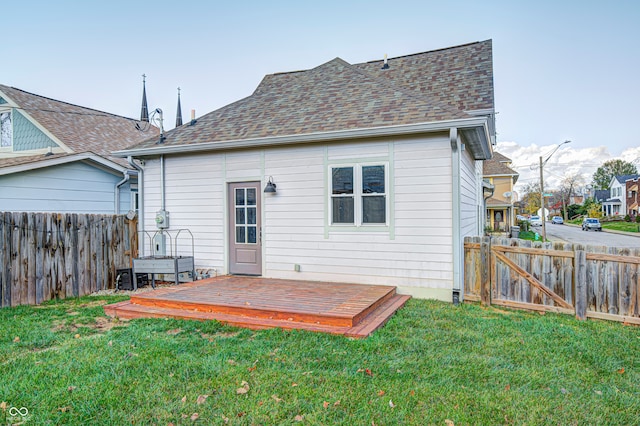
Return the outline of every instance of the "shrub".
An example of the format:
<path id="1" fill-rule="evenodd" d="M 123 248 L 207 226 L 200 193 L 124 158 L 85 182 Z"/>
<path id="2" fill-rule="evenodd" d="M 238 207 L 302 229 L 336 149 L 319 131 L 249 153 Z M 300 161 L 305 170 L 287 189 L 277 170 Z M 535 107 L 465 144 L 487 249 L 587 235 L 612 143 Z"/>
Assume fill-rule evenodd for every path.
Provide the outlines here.
<path id="1" fill-rule="evenodd" d="M 631 218 L 629 214 L 628 214 L 624 217 L 624 221 L 627 222 L 631 222 Z"/>

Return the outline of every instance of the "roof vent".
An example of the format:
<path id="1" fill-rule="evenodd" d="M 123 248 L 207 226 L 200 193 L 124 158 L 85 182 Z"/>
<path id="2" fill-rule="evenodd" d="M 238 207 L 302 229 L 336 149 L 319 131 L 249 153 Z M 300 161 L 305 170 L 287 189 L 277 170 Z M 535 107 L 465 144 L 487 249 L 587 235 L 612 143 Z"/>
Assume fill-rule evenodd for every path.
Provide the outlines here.
<path id="1" fill-rule="evenodd" d="M 383 69 L 388 69 L 389 67 L 387 58 L 387 54 L 385 54 L 384 57 L 384 63 L 382 67 L 381 68 L 381 69 L 385 70 Z"/>

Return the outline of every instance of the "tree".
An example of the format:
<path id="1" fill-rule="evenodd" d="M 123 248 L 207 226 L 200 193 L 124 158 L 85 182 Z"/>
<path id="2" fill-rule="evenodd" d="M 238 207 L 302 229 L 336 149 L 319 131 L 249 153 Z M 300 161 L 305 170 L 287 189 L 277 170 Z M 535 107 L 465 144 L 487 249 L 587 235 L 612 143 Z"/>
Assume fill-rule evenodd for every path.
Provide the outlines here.
<path id="1" fill-rule="evenodd" d="M 614 160 L 609 160 L 597 169 L 593 176 L 593 182 L 592 182 L 594 189 L 608 189 L 611 180 L 614 176 L 638 174 L 636 166 L 632 163 L 618 159 Z"/>
<path id="2" fill-rule="evenodd" d="M 567 207 L 571 201 L 571 196 L 573 195 L 574 189 L 582 185 L 582 176 L 578 173 L 574 173 L 564 177 L 560 189 L 560 193 L 563 209 L 565 222 L 568 219 L 567 214 Z"/>
<path id="3" fill-rule="evenodd" d="M 523 187 L 522 191 L 522 195 L 521 199 L 526 213 L 535 214 L 540 207 L 540 187 L 539 183 L 530 183 Z"/>

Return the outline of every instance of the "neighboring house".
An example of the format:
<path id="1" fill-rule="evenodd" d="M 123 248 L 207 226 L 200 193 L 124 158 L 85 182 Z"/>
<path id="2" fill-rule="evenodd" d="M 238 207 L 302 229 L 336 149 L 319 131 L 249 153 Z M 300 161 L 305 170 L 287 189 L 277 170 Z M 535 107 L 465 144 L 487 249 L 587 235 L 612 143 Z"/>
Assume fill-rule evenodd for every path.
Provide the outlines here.
<path id="1" fill-rule="evenodd" d="M 146 139 L 157 133 L 157 128 L 143 122 L 148 131 L 144 132 L 136 128 L 138 121 L 44 97 L 0 84 L 0 117 L 1 127 L 0 150 L 0 211 L 99 213 L 103 214 L 124 212 L 137 207 L 137 170 L 131 167 L 126 160 L 112 156 L 111 151 L 121 149 Z"/>
<path id="2" fill-rule="evenodd" d="M 513 188 L 519 176 L 517 172 L 510 168 L 511 159 L 495 151 L 492 158 L 484 161 L 483 166 L 483 175 L 485 180 L 494 185 L 495 188 L 492 196 L 486 200 L 486 214 L 487 226 L 494 230 L 504 231 L 509 230 L 511 225 L 515 224 L 515 210 L 514 206 L 517 201 L 517 196 Z"/>
<path id="3" fill-rule="evenodd" d="M 625 181 L 626 187 L 626 198 L 627 214 L 634 218 L 638 215 L 640 208 L 640 204 L 639 185 L 640 177 L 630 178 Z"/>
<path id="4" fill-rule="evenodd" d="M 624 175 L 612 177 L 609 187 L 609 197 L 602 203 L 603 213 L 606 216 L 614 216 L 621 215 L 623 216 L 627 214 L 627 210 L 626 201 L 627 197 L 626 188 L 626 181 L 630 179 L 637 179 L 640 175 L 640 174 L 635 174 L 633 175 Z"/>
<path id="5" fill-rule="evenodd" d="M 276 278 L 322 281 L 393 285 L 402 293 L 450 301 L 463 287 L 463 237 L 482 233 L 482 160 L 491 157 L 494 122 L 494 101 L 491 40 L 439 50 L 354 65 L 337 58 L 310 70 L 267 75 L 252 95 L 167 132 L 163 145 L 153 139 L 115 154 L 144 160 L 141 215 L 146 230 L 156 229 L 155 217 L 170 212 L 170 231 L 187 228 L 194 234 L 196 268 L 215 269 L 218 274 L 245 274 Z"/>
<path id="6" fill-rule="evenodd" d="M 594 200 L 599 203 L 604 203 L 610 196 L 610 191 L 608 190 L 595 190 L 594 193 Z"/>

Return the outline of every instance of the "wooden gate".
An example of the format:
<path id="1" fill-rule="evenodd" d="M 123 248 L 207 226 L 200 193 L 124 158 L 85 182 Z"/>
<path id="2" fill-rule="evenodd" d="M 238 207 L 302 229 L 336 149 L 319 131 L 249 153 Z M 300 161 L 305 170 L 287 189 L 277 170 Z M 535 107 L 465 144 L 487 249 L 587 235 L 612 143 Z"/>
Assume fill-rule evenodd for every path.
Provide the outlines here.
<path id="1" fill-rule="evenodd" d="M 576 245 L 563 243 L 544 243 L 513 239 L 469 238 L 465 238 L 465 301 L 479 301 L 486 305 L 499 305 L 507 307 L 574 314 L 580 319 L 597 318 L 640 324 L 640 249 L 624 249 Z"/>

